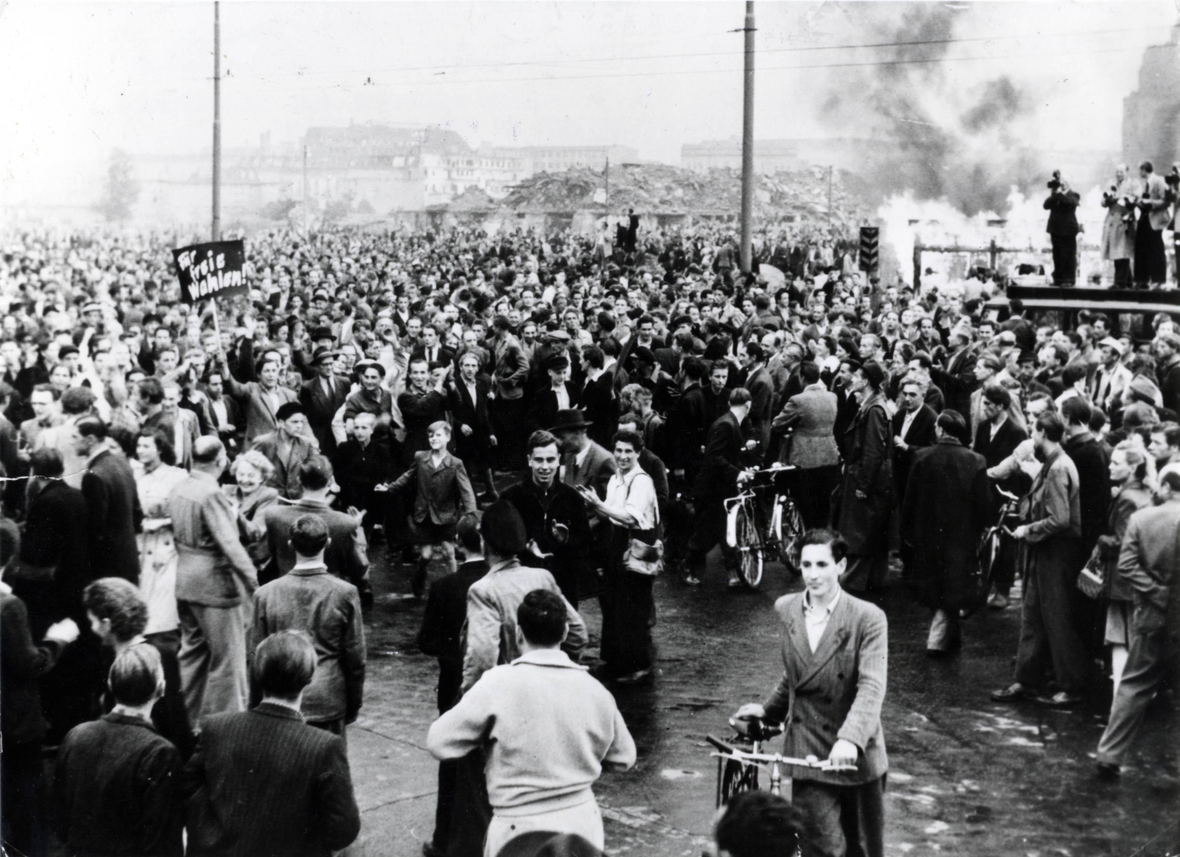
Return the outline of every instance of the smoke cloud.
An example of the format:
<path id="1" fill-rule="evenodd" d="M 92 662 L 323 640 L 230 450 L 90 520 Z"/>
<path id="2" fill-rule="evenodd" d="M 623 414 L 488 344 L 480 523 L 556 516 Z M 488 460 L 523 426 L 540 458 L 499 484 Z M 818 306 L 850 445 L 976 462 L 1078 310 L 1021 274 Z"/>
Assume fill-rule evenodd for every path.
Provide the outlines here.
<path id="1" fill-rule="evenodd" d="M 833 78 L 833 87 L 823 102 L 823 116 L 829 127 L 849 136 L 883 141 L 881 148 L 868 156 L 864 171 L 868 179 L 886 196 L 911 190 L 917 199 L 944 200 L 969 215 L 984 211 L 1005 212 L 1012 187 L 1026 192 L 1043 179 L 1044 168 L 1033 149 L 1023 144 L 1019 124 L 1032 113 L 1032 98 L 1010 77 L 1004 74 L 969 85 L 963 79 L 965 63 L 945 62 L 959 46 L 945 41 L 955 38 L 963 10 L 942 4 L 882 4 L 862 4 L 866 20 L 861 21 L 876 42 L 902 43 L 874 55 L 893 64 L 867 66 Z M 985 48 L 974 46 L 967 53 L 978 53 Z"/>

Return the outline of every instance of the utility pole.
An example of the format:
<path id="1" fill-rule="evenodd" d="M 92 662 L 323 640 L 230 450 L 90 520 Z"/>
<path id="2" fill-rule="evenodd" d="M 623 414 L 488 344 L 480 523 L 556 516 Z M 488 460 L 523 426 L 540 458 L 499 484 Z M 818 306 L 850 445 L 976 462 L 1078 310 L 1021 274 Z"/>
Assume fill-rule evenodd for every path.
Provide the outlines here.
<path id="1" fill-rule="evenodd" d="M 754 158 L 754 44 L 755 25 L 753 0 L 747 0 L 744 27 L 744 89 L 741 206 L 741 231 L 740 264 L 743 273 L 749 273 L 752 265 L 752 213 Z"/>
<path id="2" fill-rule="evenodd" d="M 212 189 L 212 216 L 211 241 L 220 241 L 220 184 L 221 150 L 220 91 L 220 47 L 219 2 L 214 1 L 214 105 L 213 138 Z"/>
<path id="3" fill-rule="evenodd" d="M 608 214 L 609 212 L 609 175 L 610 169 L 609 156 L 607 156 L 605 160 L 604 184 L 605 206 Z"/>
<path id="4" fill-rule="evenodd" d="M 827 224 L 830 235 L 832 214 L 832 190 L 834 166 L 829 166 L 828 196 L 827 215 Z"/>

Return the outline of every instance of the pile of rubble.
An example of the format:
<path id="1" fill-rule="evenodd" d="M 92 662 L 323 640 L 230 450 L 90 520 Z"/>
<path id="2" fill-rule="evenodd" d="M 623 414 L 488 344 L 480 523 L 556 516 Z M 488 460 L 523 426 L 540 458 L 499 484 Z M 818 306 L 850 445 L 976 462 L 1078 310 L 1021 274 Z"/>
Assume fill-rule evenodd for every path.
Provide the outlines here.
<path id="1" fill-rule="evenodd" d="M 611 167 L 608 175 L 599 170 L 578 167 L 556 175 L 543 172 L 519 182 L 500 203 L 505 207 L 517 211 L 548 213 L 608 210 L 608 184 L 610 212 L 630 208 L 645 214 L 692 214 L 703 215 L 736 214 L 740 211 L 741 190 L 740 171 L 733 169 L 712 169 L 702 173 L 662 164 L 626 164 Z M 829 172 L 825 166 L 755 176 L 755 215 L 761 219 L 793 217 L 802 220 L 824 219 L 828 216 Z M 831 210 L 834 223 L 854 223 L 874 212 L 876 203 L 865 184 L 849 173 L 836 170 L 831 177 Z"/>

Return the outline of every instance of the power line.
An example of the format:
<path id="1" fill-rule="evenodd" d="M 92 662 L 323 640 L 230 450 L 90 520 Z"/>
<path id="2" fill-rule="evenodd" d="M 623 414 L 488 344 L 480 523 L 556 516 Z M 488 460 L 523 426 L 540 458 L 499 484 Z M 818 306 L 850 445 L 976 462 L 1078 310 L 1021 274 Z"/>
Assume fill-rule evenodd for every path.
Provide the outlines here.
<path id="1" fill-rule="evenodd" d="M 1095 55 L 1141 50 L 1141 46 L 1071 51 L 1054 53 L 1004 54 L 958 57 L 920 58 L 833 63 L 795 64 L 760 67 L 761 72 L 869 67 L 880 67 L 939 64 L 943 63 L 1023 59 L 1049 59 L 1068 56 Z M 646 78 L 695 74 L 738 74 L 742 69 L 726 67 L 711 69 L 685 69 L 664 71 L 603 73 L 574 75 L 479 78 L 449 78 L 435 77 L 414 81 L 375 81 L 373 86 L 410 87 L 444 85 L 500 84 L 512 82 L 590 80 L 624 78 Z M 348 92 L 362 85 L 330 84 L 330 88 L 341 88 Z M 272 77 L 247 79 L 234 76 L 235 81 L 269 82 Z"/>
<path id="2" fill-rule="evenodd" d="M 502 68 L 564 65 L 577 63 L 616 62 L 734 56 L 734 51 L 714 51 L 608 57 L 560 58 L 513 61 L 496 61 L 456 64 L 403 66 L 332 71 L 301 71 L 267 77 L 301 77 L 350 74 L 368 75 L 412 71 L 454 71 L 472 68 Z M 760 49 L 759 54 L 792 53 L 826 51 L 917 47 L 1031 39 L 1084 37 L 1170 29 L 1170 25 L 1151 26 L 1057 33 L 1011 34 L 974 37 L 827 45 L 802 45 Z M 891 60 L 895 63 L 920 61 L 916 60 Z M 830 66 L 798 66 L 805 68 Z"/>

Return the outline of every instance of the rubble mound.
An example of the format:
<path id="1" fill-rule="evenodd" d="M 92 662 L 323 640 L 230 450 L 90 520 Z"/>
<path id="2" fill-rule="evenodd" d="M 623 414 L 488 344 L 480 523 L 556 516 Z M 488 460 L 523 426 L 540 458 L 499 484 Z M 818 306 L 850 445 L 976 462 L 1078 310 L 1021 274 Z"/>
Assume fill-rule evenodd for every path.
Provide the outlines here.
<path id="1" fill-rule="evenodd" d="M 460 194 L 454 198 L 446 205 L 446 209 L 453 212 L 482 212 L 491 211 L 497 208 L 497 203 L 482 188 L 473 185 L 468 187 Z"/>
<path id="2" fill-rule="evenodd" d="M 505 207 L 517 211 L 555 213 L 587 210 L 607 212 L 606 190 L 609 181 L 609 210 L 632 208 L 644 214 L 688 214 L 707 215 L 738 214 L 741 202 L 740 170 L 717 168 L 702 172 L 660 164 L 624 164 L 611 167 L 608 177 L 604 171 L 581 167 L 558 173 L 541 172 L 518 183 L 500 203 Z M 755 215 L 761 218 L 781 218 L 789 215 L 806 220 L 826 219 L 828 212 L 829 175 L 826 166 L 755 176 Z M 834 223 L 856 222 L 874 211 L 876 204 L 864 182 L 852 174 L 838 170 L 833 173 L 831 183 L 832 218 Z"/>

